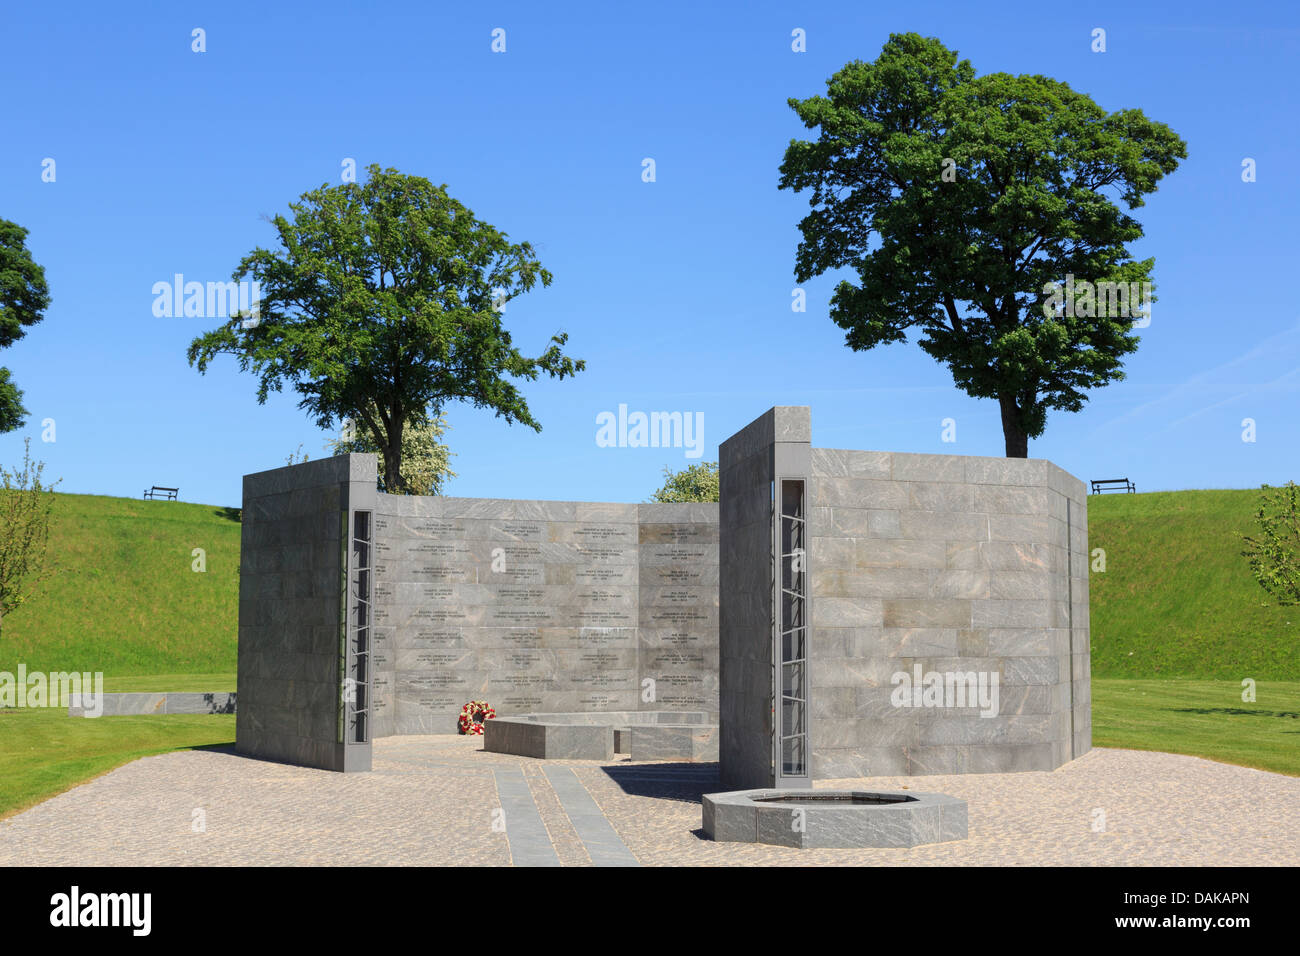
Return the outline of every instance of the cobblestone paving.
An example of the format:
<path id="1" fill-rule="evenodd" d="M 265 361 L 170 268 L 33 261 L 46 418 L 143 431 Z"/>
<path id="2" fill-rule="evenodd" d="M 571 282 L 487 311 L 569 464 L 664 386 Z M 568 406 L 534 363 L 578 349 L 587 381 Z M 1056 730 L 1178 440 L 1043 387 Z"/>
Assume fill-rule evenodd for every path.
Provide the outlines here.
<path id="1" fill-rule="evenodd" d="M 507 865 L 512 861 L 506 834 L 492 824 L 500 803 L 493 771 L 520 768 L 561 864 L 591 866 L 591 857 L 536 760 L 482 752 L 480 737 L 387 737 L 375 743 L 373 773 L 344 775 L 253 760 L 222 750 L 188 751 L 140 759 L 0 823 L 0 864 L 101 865 L 423 864 L 440 865 Z M 964 841 L 900 850 L 794 850 L 763 846 L 715 843 L 702 837 L 699 796 L 718 789 L 714 766 L 554 761 L 573 770 L 637 860 L 646 865 L 862 865 L 1076 864 L 1095 865 L 1300 865 L 1300 779 L 1177 755 L 1097 749 L 1056 772 L 818 781 L 818 788 L 844 786 L 937 791 L 964 798 L 970 806 L 970 837 Z"/>

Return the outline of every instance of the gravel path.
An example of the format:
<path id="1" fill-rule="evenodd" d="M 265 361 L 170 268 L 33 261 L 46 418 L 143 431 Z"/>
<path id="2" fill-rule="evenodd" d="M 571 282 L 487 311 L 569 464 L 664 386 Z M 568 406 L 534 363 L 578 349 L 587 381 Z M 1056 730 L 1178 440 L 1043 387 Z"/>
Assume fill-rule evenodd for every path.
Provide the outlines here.
<path id="1" fill-rule="evenodd" d="M 1098 749 L 1054 772 L 818 781 L 818 788 L 849 786 L 943 792 L 969 801 L 970 837 L 964 841 L 900 850 L 800 850 L 712 842 L 702 837 L 699 796 L 718 789 L 715 766 L 535 760 L 482 752 L 480 737 L 387 737 L 374 743 L 374 772 L 346 775 L 254 760 L 221 750 L 188 751 L 143 758 L 0 823 L 0 865 L 270 865 L 281 864 L 508 865 L 512 845 L 503 826 L 495 770 L 520 769 L 560 865 L 591 865 L 591 854 L 579 833 L 603 832 L 588 803 L 567 786 L 574 823 L 542 768 L 570 767 L 631 854 L 643 865 L 791 864 L 842 865 L 1300 865 L 1300 779 L 1171 754 Z"/>

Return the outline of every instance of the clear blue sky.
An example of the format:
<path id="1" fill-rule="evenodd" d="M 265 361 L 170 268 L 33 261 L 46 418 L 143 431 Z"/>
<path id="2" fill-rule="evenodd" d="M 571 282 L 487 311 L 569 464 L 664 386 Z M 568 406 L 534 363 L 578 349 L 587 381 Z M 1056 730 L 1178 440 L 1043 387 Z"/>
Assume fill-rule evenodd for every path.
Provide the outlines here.
<path id="1" fill-rule="evenodd" d="M 1134 252 L 1155 258 L 1159 300 L 1124 382 L 1097 391 L 1081 414 L 1056 413 L 1030 451 L 1084 478 L 1129 475 L 1141 490 L 1255 486 L 1300 477 L 1300 311 L 1288 293 L 1297 266 L 1300 15 L 1290 3 L 1045 4 L 1041 3 L 775 4 L 309 4 L 225 3 L 10 5 L 0 41 L 6 105 L 0 153 L 0 215 L 29 229 L 28 246 L 45 269 L 53 300 L 45 320 L 0 358 L 26 393 L 28 428 L 0 437 L 0 461 L 16 462 L 25 433 L 64 491 L 135 496 L 150 484 L 180 485 L 184 500 L 237 505 L 242 474 L 278 466 L 298 447 L 320 458 L 326 436 L 309 423 L 289 390 L 259 407 L 253 378 L 224 358 L 204 377 L 186 365 L 185 346 L 215 320 L 153 317 L 153 284 L 179 274 L 201 282 L 226 280 L 242 254 L 275 240 L 265 220 L 309 188 L 338 182 L 345 157 L 428 177 L 514 239 L 534 242 L 555 283 L 511 303 L 505 319 L 524 349 L 536 352 L 561 328 L 589 369 L 574 380 L 526 385 L 541 435 L 460 406 L 449 409 L 456 495 L 642 501 L 659 485 L 662 468 L 687 464 L 683 450 L 597 447 L 595 416 L 616 409 L 702 412 L 707 460 L 722 440 L 773 404 L 810 404 L 816 446 L 1001 455 L 998 408 L 957 391 L 947 370 L 910 345 L 854 354 L 826 313 L 832 278 L 809 282 L 807 313 L 792 313 L 793 259 L 807 197 L 777 190 L 777 168 L 789 139 L 805 134 L 785 100 L 815 94 L 845 61 L 875 58 L 891 31 L 937 36 L 984 72 L 1047 73 L 1113 109 L 1137 106 L 1185 138 L 1190 156 L 1138 213 L 1147 233 Z M 941 442 L 941 419 L 957 420 L 957 444 Z M 1091 52 L 1093 28 L 1107 30 L 1107 52 Z M 792 29 L 806 30 L 807 53 L 791 52 Z M 1241 182 L 1244 157 L 1257 160 L 1257 182 Z M 191 52 L 193 28 L 206 30 L 207 53 Z M 506 29 L 506 53 L 491 52 L 492 29 Z M 1257 442 L 1241 441 L 1243 418 L 1257 421 Z M 641 181 L 644 157 L 656 160 L 657 182 Z M 56 421 L 56 442 L 39 441 L 44 418 Z M 44 158 L 56 160 L 56 182 L 41 181 Z"/>

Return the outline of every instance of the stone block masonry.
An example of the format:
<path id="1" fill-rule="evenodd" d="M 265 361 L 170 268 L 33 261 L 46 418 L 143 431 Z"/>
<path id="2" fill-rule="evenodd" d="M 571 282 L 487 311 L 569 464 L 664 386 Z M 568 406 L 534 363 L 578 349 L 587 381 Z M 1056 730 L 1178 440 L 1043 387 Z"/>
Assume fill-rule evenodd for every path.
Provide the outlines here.
<path id="1" fill-rule="evenodd" d="M 1051 770 L 1091 749 L 1086 489 L 1083 483 L 1048 461 L 813 448 L 808 408 L 777 406 L 721 445 L 720 731 L 722 784 L 730 790 L 797 785 L 780 781 L 777 715 L 788 721 L 804 705 L 813 780 L 875 776 Z M 772 578 L 776 544 L 775 483 L 805 462 L 807 483 L 807 699 L 777 698 L 778 656 L 791 631 L 780 631 L 778 597 L 791 594 Z"/>
<path id="2" fill-rule="evenodd" d="M 487 699 L 500 714 L 650 710 L 717 710 L 717 505 L 708 504 L 619 504 L 396 496 L 378 494 L 376 527 L 374 696 L 376 734 L 454 733 L 461 706 L 471 699 Z"/>
<path id="3" fill-rule="evenodd" d="M 370 739 L 393 734 L 455 734 L 460 710 L 469 700 L 487 699 L 501 716 L 531 712 L 718 711 L 717 504 L 616 504 L 395 496 L 376 491 L 374 456 L 352 454 L 245 477 L 240 604 L 238 749 L 246 753 L 327 769 L 365 769 Z"/>
<path id="4" fill-rule="evenodd" d="M 376 461 L 374 456 L 344 455 L 244 476 L 241 542 L 236 746 L 240 753 L 330 770 L 365 770 L 370 768 L 370 734 L 356 722 L 356 710 L 366 708 L 365 648 L 357 652 L 356 583 L 364 570 L 352 543 L 358 514 L 373 514 L 376 497 Z"/>
<path id="5" fill-rule="evenodd" d="M 391 496 L 376 491 L 374 455 L 343 456 L 245 476 L 241 560 L 237 747 L 247 754 L 335 770 L 367 769 L 374 736 L 455 733 L 460 708 L 471 699 L 486 699 L 501 715 L 662 711 L 718 713 L 717 737 L 690 741 L 693 755 L 718 747 L 722 783 L 729 789 L 809 786 L 815 778 L 1050 770 L 1091 748 L 1086 488 L 1049 461 L 813 448 L 809 409 L 777 406 L 719 447 L 721 504 L 630 504 Z"/>
<path id="6" fill-rule="evenodd" d="M 813 744 L 814 776 L 825 778 L 883 775 L 1050 770 L 1091 749 L 1086 486 L 1045 460 L 812 449 L 811 567 L 812 571 L 812 704 L 817 737 Z M 987 697 L 996 681 L 996 703 L 981 707 L 975 697 L 981 680 Z M 932 674 L 944 681 L 942 700 L 922 687 Z M 949 683 L 970 689 L 963 700 L 948 701 Z"/>

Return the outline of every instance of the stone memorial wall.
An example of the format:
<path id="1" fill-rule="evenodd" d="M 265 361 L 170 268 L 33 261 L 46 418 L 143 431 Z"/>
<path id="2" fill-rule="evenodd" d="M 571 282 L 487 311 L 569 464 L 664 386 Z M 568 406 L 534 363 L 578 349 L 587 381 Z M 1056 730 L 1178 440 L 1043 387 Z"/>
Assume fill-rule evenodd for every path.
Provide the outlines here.
<path id="1" fill-rule="evenodd" d="M 718 710 L 717 505 L 612 504 L 379 495 L 375 514 L 373 696 L 373 735 L 454 733 L 462 705 L 473 699 L 485 699 L 501 714 L 646 710 Z"/>
<path id="2" fill-rule="evenodd" d="M 645 711 L 718 713 L 721 777 L 727 787 L 810 786 L 814 779 L 878 775 L 1051 770 L 1091 748 L 1087 514 L 1084 484 L 1047 461 L 814 449 L 807 407 L 775 407 L 719 446 L 721 504 L 621 504 L 398 496 L 376 492 L 374 456 L 351 455 L 245 476 L 241 562 L 237 747 L 242 753 L 339 770 L 367 769 L 372 738 L 401 734 L 452 734 L 464 703 L 486 699 L 501 716 Z"/>

